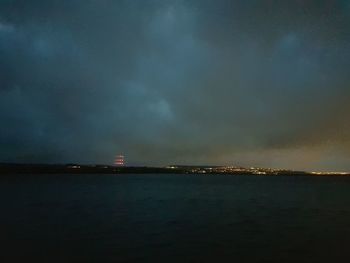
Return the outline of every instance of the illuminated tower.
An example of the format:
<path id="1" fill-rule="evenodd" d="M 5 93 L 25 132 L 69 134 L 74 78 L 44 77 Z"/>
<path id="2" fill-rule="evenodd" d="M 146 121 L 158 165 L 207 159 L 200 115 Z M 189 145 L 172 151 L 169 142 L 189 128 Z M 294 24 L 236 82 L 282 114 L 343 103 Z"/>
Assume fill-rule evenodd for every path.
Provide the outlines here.
<path id="1" fill-rule="evenodd" d="M 124 166 L 125 162 L 124 159 L 124 155 L 120 155 L 122 154 L 116 156 L 114 164 L 117 166 Z"/>

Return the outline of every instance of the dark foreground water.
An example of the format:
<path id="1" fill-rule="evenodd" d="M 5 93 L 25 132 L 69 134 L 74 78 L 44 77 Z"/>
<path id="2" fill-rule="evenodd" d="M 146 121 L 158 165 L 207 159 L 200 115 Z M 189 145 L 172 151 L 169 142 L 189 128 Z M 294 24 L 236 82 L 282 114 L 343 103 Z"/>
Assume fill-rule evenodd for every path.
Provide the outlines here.
<path id="1" fill-rule="evenodd" d="M 104 262 L 309 262 L 348 262 L 350 255 L 350 178 L 333 177 L 276 177 L 230 176 L 162 175 L 51 175 L 15 176 L 0 176 L 0 262 Z"/>

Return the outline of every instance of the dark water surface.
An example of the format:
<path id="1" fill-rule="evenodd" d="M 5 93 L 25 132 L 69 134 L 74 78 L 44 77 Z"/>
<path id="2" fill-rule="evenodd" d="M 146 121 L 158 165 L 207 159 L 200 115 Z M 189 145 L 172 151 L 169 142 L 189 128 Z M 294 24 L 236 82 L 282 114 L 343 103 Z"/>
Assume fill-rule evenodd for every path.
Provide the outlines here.
<path id="1" fill-rule="evenodd" d="M 269 177 L 245 176 L 146 175 L 29 175 L 0 176 L 0 235 L 1 247 L 0 262 L 105 262 L 348 262 L 350 257 L 350 178 L 340 177 Z"/>

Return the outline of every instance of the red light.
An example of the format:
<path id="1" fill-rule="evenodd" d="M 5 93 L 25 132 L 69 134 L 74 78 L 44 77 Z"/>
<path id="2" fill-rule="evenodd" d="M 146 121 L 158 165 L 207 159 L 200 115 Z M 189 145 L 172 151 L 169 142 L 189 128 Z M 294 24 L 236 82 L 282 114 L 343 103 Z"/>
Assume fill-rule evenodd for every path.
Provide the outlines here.
<path id="1" fill-rule="evenodd" d="M 124 156 L 122 155 L 117 155 L 114 163 L 116 166 L 124 166 L 125 162 L 124 161 Z"/>

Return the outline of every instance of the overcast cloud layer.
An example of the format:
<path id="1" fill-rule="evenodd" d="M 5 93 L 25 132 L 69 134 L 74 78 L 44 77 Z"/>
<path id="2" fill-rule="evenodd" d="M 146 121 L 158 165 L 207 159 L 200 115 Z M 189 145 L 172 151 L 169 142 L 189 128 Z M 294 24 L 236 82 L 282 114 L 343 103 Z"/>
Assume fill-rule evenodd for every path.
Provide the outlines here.
<path id="1" fill-rule="evenodd" d="M 350 170 L 350 1 L 338 1 L 208 0 L 122 0 L 118 1 L 96 0 L 0 0 L 0 162 L 51 162 L 112 163 L 116 153 L 124 153 L 129 164 L 144 165 L 189 164 L 211 164 L 250 165 L 312 170 Z"/>

